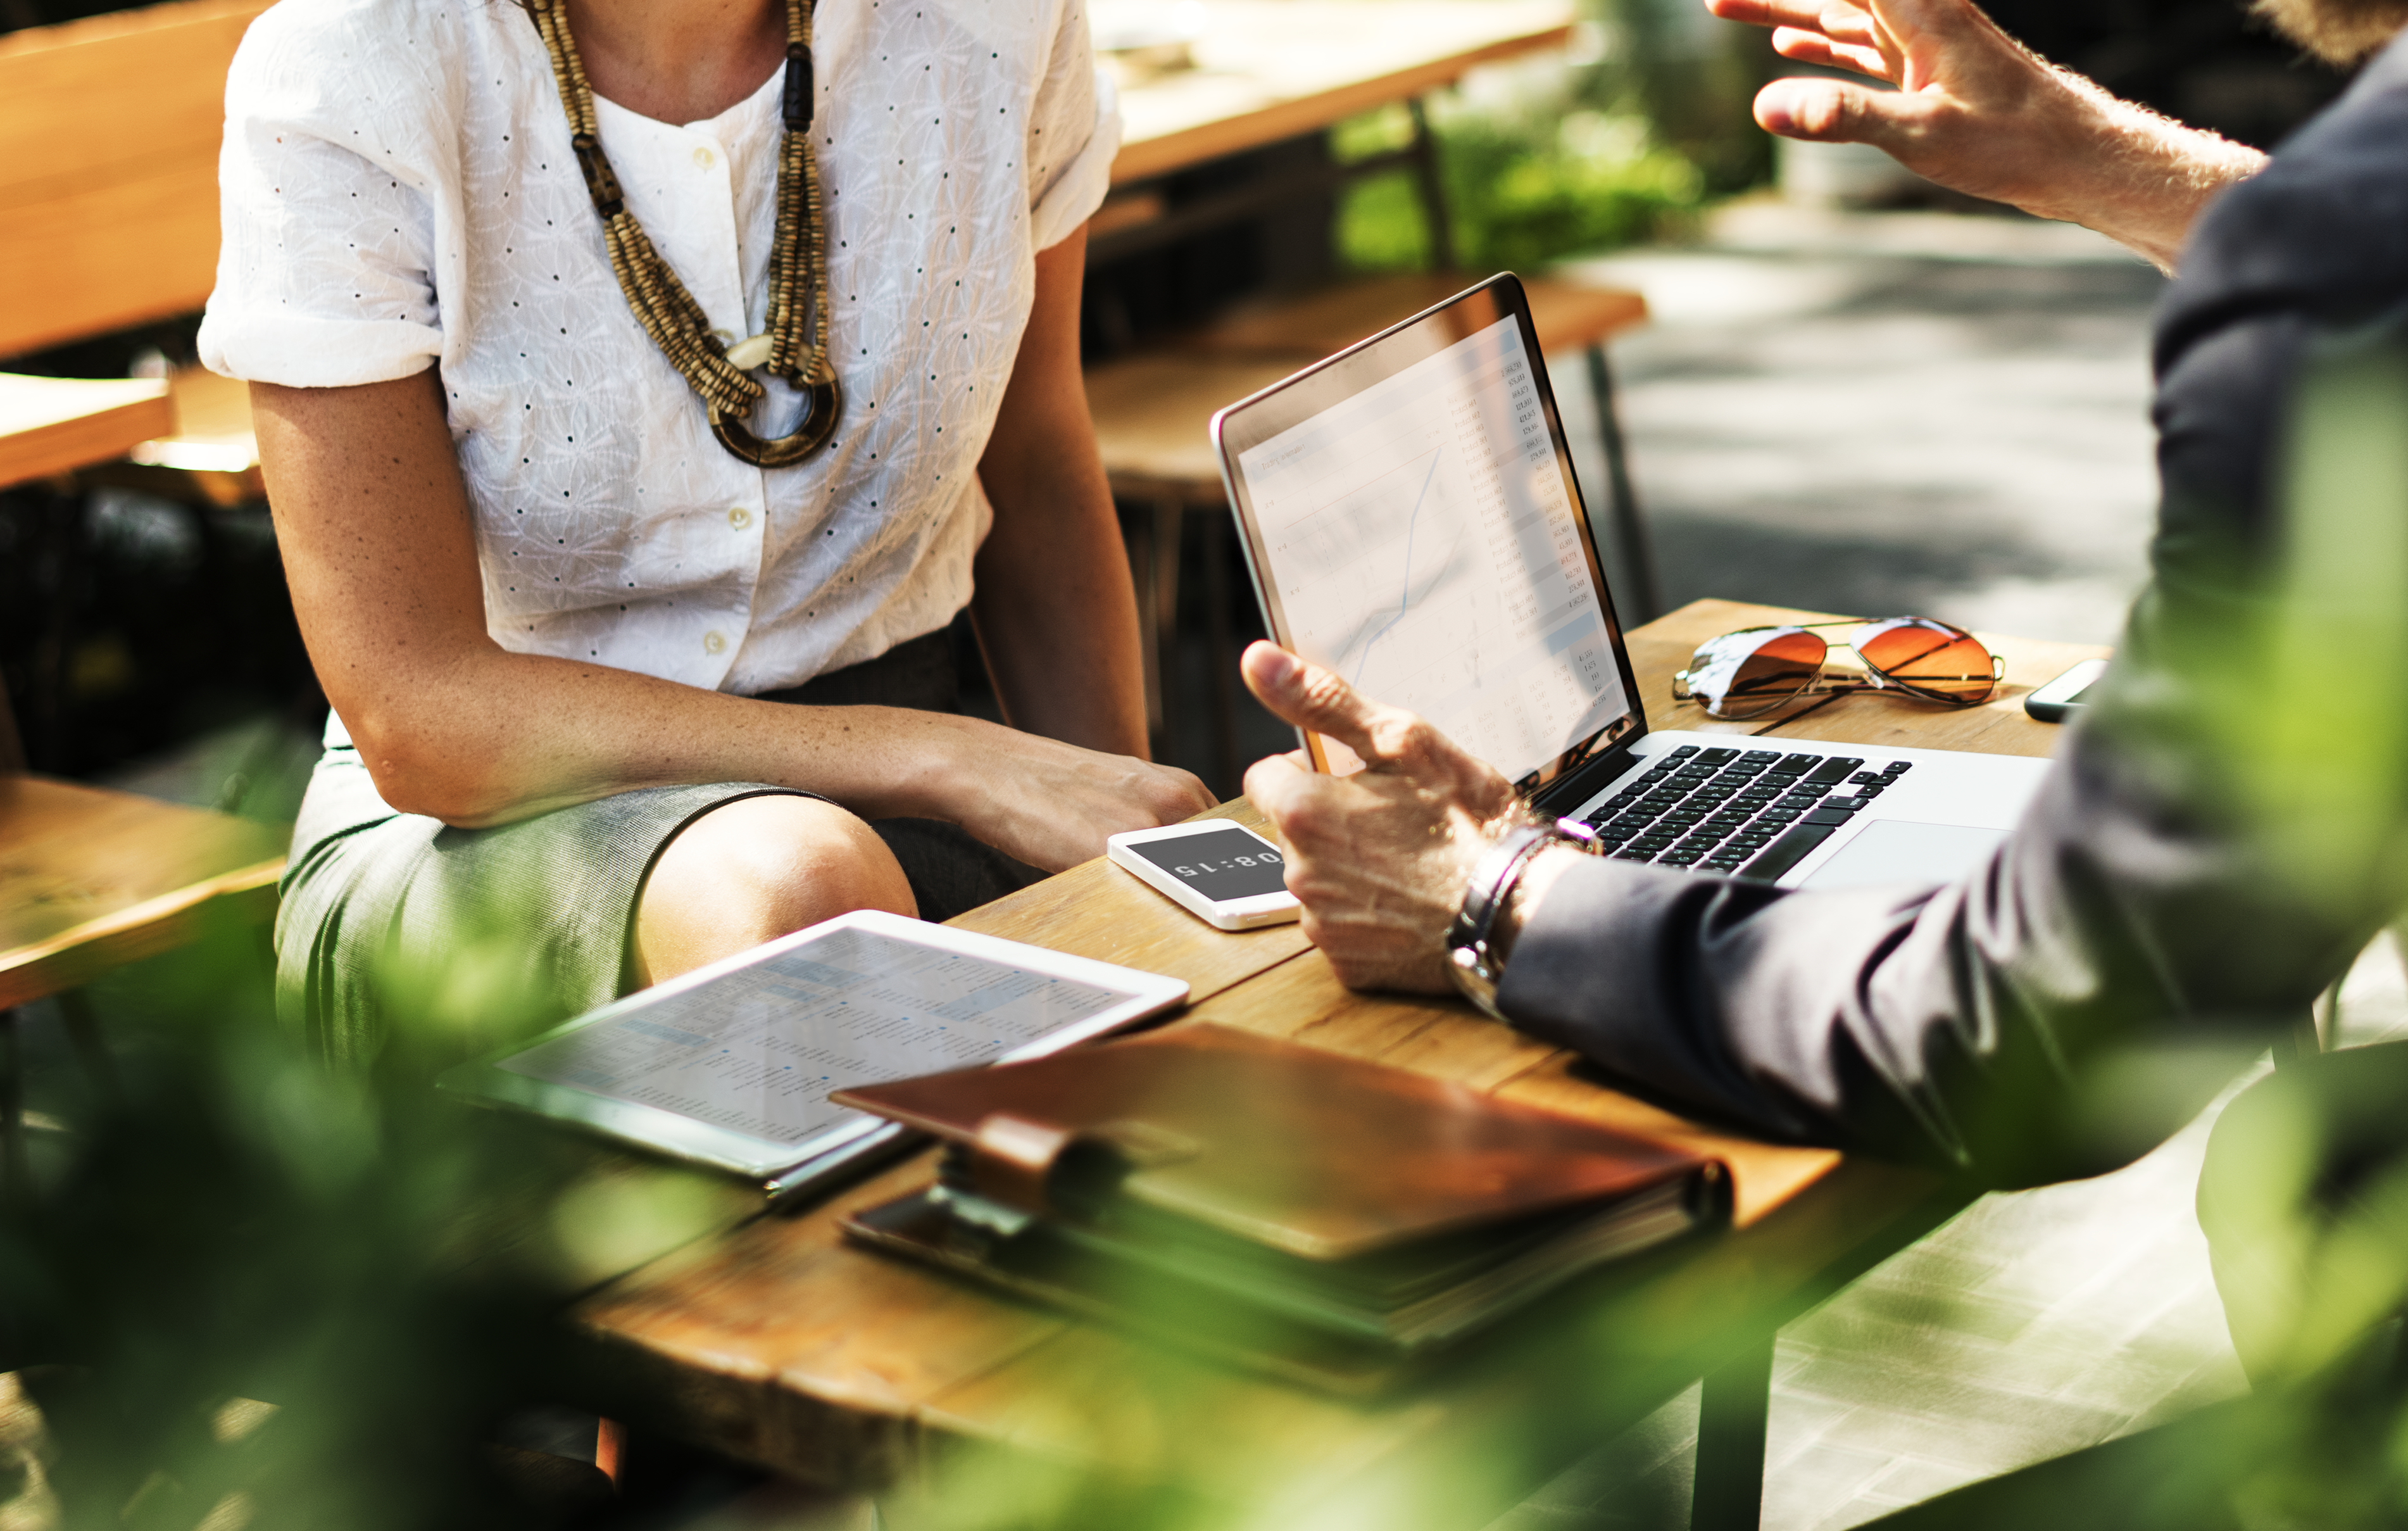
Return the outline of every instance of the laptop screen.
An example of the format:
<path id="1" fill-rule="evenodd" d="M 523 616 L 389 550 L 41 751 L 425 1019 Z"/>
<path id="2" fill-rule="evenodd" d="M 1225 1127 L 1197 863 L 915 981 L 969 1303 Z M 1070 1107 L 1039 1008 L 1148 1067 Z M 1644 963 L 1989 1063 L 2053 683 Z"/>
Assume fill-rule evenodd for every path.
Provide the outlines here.
<path id="1" fill-rule="evenodd" d="M 1627 667 L 1542 361 L 1537 354 L 1518 282 L 1502 276 L 1222 412 L 1213 425 L 1250 564 L 1273 638 L 1377 700 L 1413 711 L 1532 791 L 1639 726 Z M 1343 774 L 1361 763 L 1335 741 L 1307 740 L 1321 768 Z"/>

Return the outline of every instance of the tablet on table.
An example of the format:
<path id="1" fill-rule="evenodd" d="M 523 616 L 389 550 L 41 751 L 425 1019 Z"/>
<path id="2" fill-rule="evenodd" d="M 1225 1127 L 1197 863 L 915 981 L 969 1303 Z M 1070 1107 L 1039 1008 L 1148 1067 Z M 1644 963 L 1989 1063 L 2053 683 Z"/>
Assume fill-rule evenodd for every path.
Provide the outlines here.
<path id="1" fill-rule="evenodd" d="M 831 1090 L 984 1063 L 1042 1056 L 1135 1024 L 1186 1002 L 1185 982 L 872 910 L 843 916 L 637 993 L 507 1051 L 446 1072 L 437 1088 L 470 1102 L 523 1109 L 683 1161 L 758 1179 L 775 1199 L 859 1168 L 908 1141 L 895 1125 L 828 1103 Z"/>

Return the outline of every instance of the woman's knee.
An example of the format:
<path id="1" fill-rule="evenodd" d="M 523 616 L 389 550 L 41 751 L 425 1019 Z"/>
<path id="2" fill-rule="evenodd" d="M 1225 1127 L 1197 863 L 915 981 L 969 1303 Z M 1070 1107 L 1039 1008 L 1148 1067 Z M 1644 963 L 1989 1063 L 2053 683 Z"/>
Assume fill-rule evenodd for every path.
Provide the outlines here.
<path id="1" fill-rule="evenodd" d="M 879 835 L 858 816 L 822 800 L 778 793 L 738 800 L 709 812 L 685 827 L 662 851 L 638 897 L 635 932 L 639 983 L 658 981 L 848 911 L 869 908 L 914 917 L 917 907 L 902 869 Z"/>

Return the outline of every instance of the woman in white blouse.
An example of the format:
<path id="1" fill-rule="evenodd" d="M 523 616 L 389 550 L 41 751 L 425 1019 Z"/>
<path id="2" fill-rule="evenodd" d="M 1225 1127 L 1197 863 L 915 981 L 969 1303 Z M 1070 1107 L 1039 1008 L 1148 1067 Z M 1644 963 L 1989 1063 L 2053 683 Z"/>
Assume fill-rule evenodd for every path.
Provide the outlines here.
<path id="1" fill-rule="evenodd" d="M 262 455 L 296 610 L 336 717 L 298 828 L 279 933 L 280 989 L 334 1057 L 364 1061 L 386 1044 L 380 964 L 442 964 L 478 937 L 512 942 L 572 1012 L 850 908 L 913 911 L 932 888 L 992 890 L 1018 864 L 1053 871 L 1100 853 L 1107 833 L 1182 818 L 1211 802 L 1192 775 L 1146 763 L 1134 601 L 1077 368 L 1083 222 L 1103 195 L 1119 126 L 1076 0 L 828 0 L 815 19 L 780 0 L 566 0 L 564 47 L 580 60 L 600 152 L 573 139 L 574 97 L 529 8 L 454 0 L 285 0 L 254 23 L 231 75 L 222 179 L 226 238 L 201 348 L 211 368 L 251 382 Z M 824 206 L 825 335 L 835 412 L 825 445 L 793 466 L 758 466 L 714 436 L 712 410 L 632 310 L 605 248 L 606 195 L 623 202 L 735 363 L 759 355 L 769 333 L 782 141 L 808 141 Z M 1012 728 L 953 715 L 946 625 L 967 604 Z M 767 391 L 748 429 L 775 441 L 806 414 L 804 392 L 756 371 Z"/>

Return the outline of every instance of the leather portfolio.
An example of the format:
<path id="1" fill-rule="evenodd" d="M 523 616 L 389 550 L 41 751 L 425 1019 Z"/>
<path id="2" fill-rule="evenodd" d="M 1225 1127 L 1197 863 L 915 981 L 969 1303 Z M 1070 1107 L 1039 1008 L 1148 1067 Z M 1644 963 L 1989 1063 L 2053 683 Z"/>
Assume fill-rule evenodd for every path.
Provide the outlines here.
<path id="1" fill-rule="evenodd" d="M 1727 1219 L 1729 1177 L 1716 1161 L 1567 1117 L 1500 1101 L 1449 1082 L 1200 1022 L 1034 1061 L 844 1090 L 831 1099 L 939 1138 L 947 1146 L 933 1187 L 847 1218 L 849 1235 L 1081 1312 L 1107 1317 L 1308 1380 L 1353 1389 L 1375 1384 L 1407 1361 L 1479 1329 L 1587 1269 Z"/>

